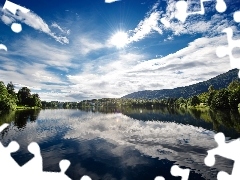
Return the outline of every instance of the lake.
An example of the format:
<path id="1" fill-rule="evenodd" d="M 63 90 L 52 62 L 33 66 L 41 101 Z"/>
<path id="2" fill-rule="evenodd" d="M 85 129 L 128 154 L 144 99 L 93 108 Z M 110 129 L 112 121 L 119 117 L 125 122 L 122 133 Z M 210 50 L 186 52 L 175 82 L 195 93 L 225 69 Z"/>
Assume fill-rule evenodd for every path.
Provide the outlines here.
<path id="1" fill-rule="evenodd" d="M 137 109 L 129 108 L 121 109 L 111 108 L 93 109 L 57 109 L 17 111 L 1 115 L 0 120 L 1 125 L 5 122 L 10 123 L 10 126 L 1 133 L 1 142 L 5 147 L 13 140 L 18 142 L 20 146 L 20 150 L 11 156 L 22 166 L 34 156 L 28 152 L 27 147 L 32 141 L 37 142 L 40 146 L 43 159 L 43 167 L 44 171 L 60 171 L 59 166 L 59 162 L 63 159 L 67 159 L 72 163 L 66 173 L 71 179 L 78 180 L 84 175 L 90 176 L 93 180 L 98 179 L 115 180 L 113 179 L 126 180 L 153 180 L 157 176 L 162 176 L 166 179 L 182 179 L 179 177 L 173 177 L 170 173 L 170 169 L 172 165 L 176 164 L 183 168 L 191 168 L 189 179 L 216 179 L 218 171 L 225 171 L 231 174 L 233 162 L 216 155 L 216 165 L 210 168 L 204 164 L 204 159 L 207 155 L 207 151 L 218 146 L 214 139 L 215 132 L 224 132 L 227 140 L 234 139 L 240 137 L 240 116 L 238 111 L 220 111 L 180 110 L 163 108 L 161 109 Z"/>

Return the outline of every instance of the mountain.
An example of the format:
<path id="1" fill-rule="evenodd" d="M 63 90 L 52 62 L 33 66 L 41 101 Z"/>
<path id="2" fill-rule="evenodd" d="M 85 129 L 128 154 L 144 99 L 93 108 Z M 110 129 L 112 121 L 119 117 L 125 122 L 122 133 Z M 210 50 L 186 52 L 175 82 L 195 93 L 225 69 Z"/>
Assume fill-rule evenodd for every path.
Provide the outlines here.
<path id="1" fill-rule="evenodd" d="M 226 88 L 233 80 L 237 80 L 238 78 L 238 74 L 239 70 L 237 69 L 233 69 L 225 73 L 219 75 L 206 81 L 200 82 L 199 83 L 183 87 L 180 87 L 172 89 L 152 90 L 147 90 L 135 92 L 122 97 L 123 98 L 150 99 L 159 98 L 157 99 L 170 98 L 177 98 L 181 97 L 186 98 L 190 97 L 194 95 L 197 95 L 204 92 L 207 92 L 210 85 L 211 85 L 216 89 Z"/>

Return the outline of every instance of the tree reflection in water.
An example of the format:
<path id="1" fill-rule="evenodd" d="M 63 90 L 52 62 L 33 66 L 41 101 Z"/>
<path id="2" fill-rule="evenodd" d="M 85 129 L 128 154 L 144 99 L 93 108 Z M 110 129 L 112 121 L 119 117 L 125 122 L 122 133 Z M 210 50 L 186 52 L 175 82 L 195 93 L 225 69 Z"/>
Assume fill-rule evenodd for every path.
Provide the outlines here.
<path id="1" fill-rule="evenodd" d="M 30 110 L 12 111 L 0 114 L 0 124 L 6 123 L 10 123 L 13 122 L 16 127 L 20 128 L 24 128 L 26 126 L 27 122 L 32 122 L 36 121 L 41 110 L 37 109 L 33 109 L 35 110 Z"/>
<path id="2" fill-rule="evenodd" d="M 199 109 L 188 109 L 182 108 L 178 109 L 170 108 L 153 108 L 149 107 L 145 108 L 132 108 L 128 107 L 124 108 L 106 107 L 101 107 L 97 108 L 93 110 L 90 108 L 86 108 L 80 109 L 89 112 L 114 113 L 121 113 L 135 119 L 142 120 L 154 120 L 165 121 L 176 122 L 185 124 L 187 123 L 196 126 L 203 127 L 207 129 L 216 131 L 217 132 L 224 132 L 228 135 L 233 138 L 238 138 L 238 135 L 240 135 L 240 114 L 238 110 L 224 110 Z M 189 120 L 189 115 L 193 119 Z M 233 128 L 235 132 L 231 132 Z"/>

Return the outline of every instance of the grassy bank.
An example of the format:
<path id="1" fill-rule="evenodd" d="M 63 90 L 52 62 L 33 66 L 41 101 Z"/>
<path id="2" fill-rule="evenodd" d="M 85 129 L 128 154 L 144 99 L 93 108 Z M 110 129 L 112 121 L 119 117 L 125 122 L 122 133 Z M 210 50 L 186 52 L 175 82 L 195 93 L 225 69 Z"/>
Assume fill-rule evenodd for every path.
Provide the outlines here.
<path id="1" fill-rule="evenodd" d="M 41 108 L 36 106 L 32 107 L 28 106 L 18 106 L 17 105 L 16 110 L 22 110 L 35 109 L 41 109 Z"/>

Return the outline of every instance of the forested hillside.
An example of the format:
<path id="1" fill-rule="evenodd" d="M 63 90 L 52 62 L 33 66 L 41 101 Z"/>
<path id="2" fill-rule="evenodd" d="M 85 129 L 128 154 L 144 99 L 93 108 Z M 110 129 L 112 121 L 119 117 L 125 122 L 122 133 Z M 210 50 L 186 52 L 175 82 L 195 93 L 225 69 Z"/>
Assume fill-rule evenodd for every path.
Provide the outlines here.
<path id="1" fill-rule="evenodd" d="M 121 98 L 147 99 L 155 99 L 174 98 L 178 98 L 182 97 L 184 98 L 188 98 L 192 96 L 200 94 L 200 93 L 207 92 L 210 85 L 211 86 L 212 85 L 214 89 L 218 90 L 219 89 L 225 88 L 233 81 L 238 79 L 238 69 L 234 69 L 222 74 L 217 76 L 213 78 L 206 81 L 191 85 L 190 86 L 180 87 L 172 89 L 152 90 L 148 90 L 135 92 L 127 95 Z"/>

